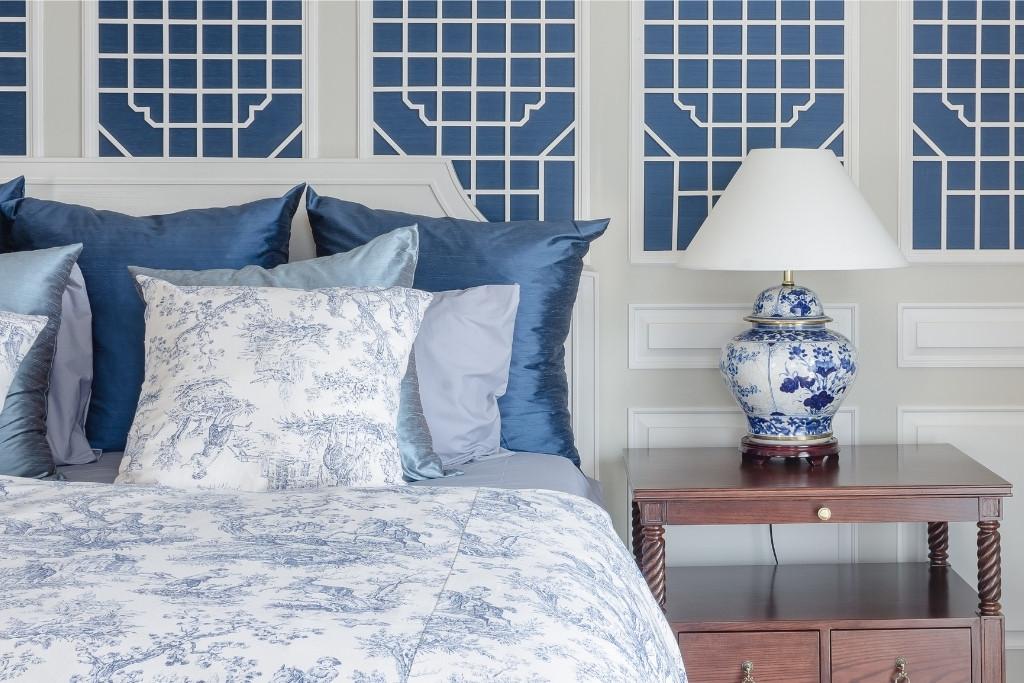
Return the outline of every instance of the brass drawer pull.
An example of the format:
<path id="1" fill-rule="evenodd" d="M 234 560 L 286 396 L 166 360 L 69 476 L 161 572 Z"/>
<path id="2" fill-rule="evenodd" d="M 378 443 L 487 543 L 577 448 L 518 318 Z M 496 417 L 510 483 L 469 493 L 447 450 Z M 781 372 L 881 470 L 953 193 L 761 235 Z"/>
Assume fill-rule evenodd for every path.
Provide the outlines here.
<path id="1" fill-rule="evenodd" d="M 827 506 L 823 506 L 817 510 L 817 517 L 822 521 L 827 521 L 831 519 L 832 515 L 832 511 Z"/>
<path id="2" fill-rule="evenodd" d="M 895 664 L 896 668 L 896 675 L 894 676 L 893 683 L 910 683 L 910 676 L 906 673 L 907 661 L 904 657 L 900 656 L 896 660 Z"/>
<path id="3" fill-rule="evenodd" d="M 754 679 L 752 674 L 753 668 L 753 662 L 749 660 L 742 662 L 741 667 L 743 677 L 740 683 L 756 683 Z"/>

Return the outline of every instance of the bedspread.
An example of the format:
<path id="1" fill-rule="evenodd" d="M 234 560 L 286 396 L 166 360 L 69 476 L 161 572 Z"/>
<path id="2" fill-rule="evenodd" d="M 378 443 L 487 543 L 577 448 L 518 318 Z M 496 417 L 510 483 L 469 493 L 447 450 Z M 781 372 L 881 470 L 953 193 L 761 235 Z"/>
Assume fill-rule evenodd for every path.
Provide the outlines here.
<path id="1" fill-rule="evenodd" d="M 487 682 L 540 681 L 686 682 L 674 636 L 603 510 L 582 498 L 552 491 L 417 487 L 330 489 L 273 493 L 187 492 L 154 487 L 39 481 L 0 477 L 0 680 L 103 682 L 356 681 L 362 683 L 405 681 Z"/>

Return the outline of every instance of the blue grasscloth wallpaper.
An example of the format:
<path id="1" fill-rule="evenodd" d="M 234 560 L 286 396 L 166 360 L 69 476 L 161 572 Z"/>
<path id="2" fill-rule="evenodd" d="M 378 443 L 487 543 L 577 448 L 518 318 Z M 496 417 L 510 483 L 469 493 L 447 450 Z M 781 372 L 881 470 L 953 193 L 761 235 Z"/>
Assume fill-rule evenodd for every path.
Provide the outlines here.
<path id="1" fill-rule="evenodd" d="M 1 0 L 0 5 L 0 155 L 23 155 L 27 154 L 28 56 L 26 13 L 26 3 L 22 0 Z"/>
<path id="2" fill-rule="evenodd" d="M 1019 17 L 1024 16 L 1024 3 L 1013 1 L 914 0 L 912 27 L 912 233 L 914 250 L 961 252 L 965 250 L 993 250 L 1024 249 L 1024 169 L 1014 155 L 1024 154 L 1024 129 L 1017 125 L 1024 119 L 1024 95 L 1014 89 L 1024 86 L 1024 61 L 1017 58 L 1024 53 L 1024 31 L 1019 31 Z"/>
<path id="3" fill-rule="evenodd" d="M 571 217 L 575 214 L 577 161 L 576 3 L 571 0 L 407 0 L 375 0 L 372 10 L 372 56 L 373 154 L 441 155 L 451 160 L 462 185 L 481 212 L 490 220 L 551 219 Z"/>
<path id="4" fill-rule="evenodd" d="M 303 2 L 295 0 L 99 0 L 98 53 L 99 152 L 101 156 L 176 157 L 300 157 L 303 153 Z"/>
<path id="5" fill-rule="evenodd" d="M 685 249 L 749 149 L 775 146 L 829 148 L 842 158 L 845 150 L 846 47 L 846 3 L 842 0 L 684 0 L 644 0 L 642 23 L 643 74 L 638 96 L 642 97 L 643 249 L 645 253 Z"/>

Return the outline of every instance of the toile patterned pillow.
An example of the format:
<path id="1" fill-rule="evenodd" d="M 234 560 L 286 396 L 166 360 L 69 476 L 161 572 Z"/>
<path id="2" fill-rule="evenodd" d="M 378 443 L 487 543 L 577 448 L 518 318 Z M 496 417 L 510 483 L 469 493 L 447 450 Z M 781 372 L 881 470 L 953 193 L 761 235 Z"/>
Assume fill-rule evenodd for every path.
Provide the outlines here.
<path id="1" fill-rule="evenodd" d="M 6 400 L 7 394 L 22 362 L 38 336 L 46 325 L 48 320 L 46 316 L 17 314 L 12 312 L 0 311 L 0 411 L 2 411 Z"/>
<path id="2" fill-rule="evenodd" d="M 117 483 L 154 483 L 183 488 L 218 488 L 257 491 L 333 486 L 368 486 L 403 482 L 396 427 L 401 384 L 416 335 L 432 295 L 408 288 L 335 288 L 306 291 L 280 288 L 236 287 L 181 287 L 139 274 L 137 281 L 146 304 L 145 377 Z"/>

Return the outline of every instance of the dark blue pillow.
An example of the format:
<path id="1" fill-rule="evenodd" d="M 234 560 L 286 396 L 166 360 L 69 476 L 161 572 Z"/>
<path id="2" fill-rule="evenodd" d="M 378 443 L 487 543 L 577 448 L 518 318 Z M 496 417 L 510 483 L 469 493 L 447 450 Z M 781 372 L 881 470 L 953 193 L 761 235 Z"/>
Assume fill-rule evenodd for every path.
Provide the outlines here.
<path id="1" fill-rule="evenodd" d="M 21 199 L 24 195 L 24 177 L 20 177 L 0 185 L 0 204 L 15 199 Z M 0 253 L 7 251 L 4 239 L 3 228 L 9 223 L 0 211 Z"/>
<path id="2" fill-rule="evenodd" d="M 93 316 L 94 382 L 85 431 L 93 448 L 122 451 L 135 411 L 144 372 L 144 306 L 137 294 L 127 267 L 133 265 L 152 268 L 200 270 L 216 268 L 241 268 L 250 264 L 270 269 L 287 261 L 291 222 L 305 185 L 298 185 L 281 198 L 261 200 L 234 207 L 190 210 L 167 215 L 138 217 L 56 202 L 27 198 L 0 205 L 0 210 L 13 222 L 5 228 L 8 246 L 18 252 L 81 242 L 85 246 L 78 261 L 85 279 Z"/>
<path id="3" fill-rule="evenodd" d="M 25 252 L 0 254 L 0 310 L 29 315 L 45 316 L 48 321 L 20 365 L 4 402 L 4 397 L 0 396 L 0 475 L 28 477 L 44 477 L 54 473 L 54 463 L 46 435 L 47 396 L 50 374 L 61 317 L 62 298 L 72 269 L 82 245 L 72 245 L 59 248 Z"/>
<path id="4" fill-rule="evenodd" d="M 307 208 L 319 256 L 347 251 L 395 228 L 416 223 L 420 232 L 420 253 L 414 286 L 434 293 L 491 284 L 520 284 L 520 291 L 507 392 L 500 400 L 502 445 L 509 450 L 562 455 L 579 465 L 579 456 L 574 444 L 568 401 L 568 385 L 564 365 L 564 349 L 585 255 L 592 241 L 604 232 L 609 220 L 579 221 L 527 221 L 491 223 L 445 218 L 431 218 L 390 211 L 374 210 L 359 204 L 317 195 L 310 187 L 307 194 Z"/>

